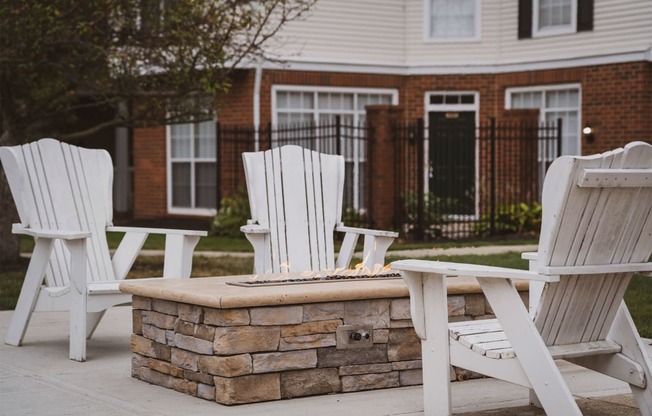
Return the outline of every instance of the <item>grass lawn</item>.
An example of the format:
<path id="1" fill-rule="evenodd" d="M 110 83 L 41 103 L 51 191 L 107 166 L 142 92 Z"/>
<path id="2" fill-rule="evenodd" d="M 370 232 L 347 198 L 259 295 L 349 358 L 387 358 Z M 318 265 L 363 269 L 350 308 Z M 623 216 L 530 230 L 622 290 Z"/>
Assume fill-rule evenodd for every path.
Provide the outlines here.
<path id="1" fill-rule="evenodd" d="M 639 331 L 642 337 L 652 338 L 652 283 L 652 279 L 636 274 L 625 296 L 625 299 Z M 253 259 L 236 257 L 207 257 L 199 255 L 194 258 L 192 277 L 249 274 L 253 268 Z M 27 259 L 22 259 L 19 264 L 9 267 L 0 272 L 0 310 L 13 309 L 22 284 L 23 277 L 28 263 Z M 520 258 L 520 253 L 512 252 L 503 254 L 485 255 L 440 256 L 431 260 L 471 263 L 514 268 L 527 269 L 527 262 Z M 162 275 L 163 266 L 161 257 L 141 257 L 136 262 L 128 278 L 137 278 L 157 276 Z M 388 253 L 387 262 L 405 258 L 395 256 Z"/>

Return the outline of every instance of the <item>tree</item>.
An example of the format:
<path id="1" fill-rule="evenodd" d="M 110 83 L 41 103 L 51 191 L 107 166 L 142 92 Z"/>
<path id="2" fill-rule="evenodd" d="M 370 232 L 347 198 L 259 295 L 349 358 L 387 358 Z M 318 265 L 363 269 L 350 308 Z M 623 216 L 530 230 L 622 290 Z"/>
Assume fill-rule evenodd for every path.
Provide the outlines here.
<path id="1" fill-rule="evenodd" d="M 137 127 L 181 122 L 189 117 L 207 116 L 205 108 L 195 104 L 197 94 L 207 94 L 218 99 L 228 91 L 231 73 L 249 62 L 276 58 L 268 53 L 271 40 L 287 22 L 301 18 L 317 0 L 162 0 L 64 0 L 30 1 L 0 0 L 0 146 L 14 145 L 46 136 L 70 141 L 118 126 Z M 0 179 L 0 263 L 18 258 L 18 241 L 10 235 L 11 222 L 17 218 L 3 172 Z M 172 101 L 175 111 L 167 111 Z"/>

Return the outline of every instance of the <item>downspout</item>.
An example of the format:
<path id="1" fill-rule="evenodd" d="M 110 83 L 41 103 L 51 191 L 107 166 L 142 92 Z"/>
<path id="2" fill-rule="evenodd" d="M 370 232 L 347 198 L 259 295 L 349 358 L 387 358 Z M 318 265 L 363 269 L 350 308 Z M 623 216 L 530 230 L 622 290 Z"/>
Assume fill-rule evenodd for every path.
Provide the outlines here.
<path id="1" fill-rule="evenodd" d="M 253 94 L 253 117 L 255 137 L 255 151 L 259 151 L 260 145 L 260 93 L 262 77 L 262 65 L 259 61 L 256 66 L 255 71 L 254 96 Z"/>

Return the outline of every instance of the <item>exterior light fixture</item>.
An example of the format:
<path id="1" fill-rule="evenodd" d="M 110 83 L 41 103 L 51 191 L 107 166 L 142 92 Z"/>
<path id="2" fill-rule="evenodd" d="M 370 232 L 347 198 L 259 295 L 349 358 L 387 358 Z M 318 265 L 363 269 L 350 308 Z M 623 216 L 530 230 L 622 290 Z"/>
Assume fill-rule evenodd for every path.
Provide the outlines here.
<path id="1" fill-rule="evenodd" d="M 582 133 L 583 133 L 588 143 L 593 143 L 595 139 L 594 133 L 594 129 L 591 127 L 587 125 L 582 129 Z"/>

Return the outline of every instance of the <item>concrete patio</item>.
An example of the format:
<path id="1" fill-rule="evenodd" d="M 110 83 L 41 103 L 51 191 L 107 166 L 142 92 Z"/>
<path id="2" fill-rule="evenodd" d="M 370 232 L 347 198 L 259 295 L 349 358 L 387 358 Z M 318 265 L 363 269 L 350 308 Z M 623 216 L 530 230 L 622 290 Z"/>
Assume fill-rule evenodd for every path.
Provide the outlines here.
<path id="1" fill-rule="evenodd" d="M 181 414 L 202 415 L 244 416 L 264 414 L 268 416 L 341 415 L 423 415 L 422 390 L 421 386 L 363 392 L 328 395 L 228 407 L 156 386 L 131 378 L 129 341 L 131 329 L 131 307 L 117 307 L 109 310 L 93 338 L 88 344 L 88 362 L 78 363 L 68 359 L 67 313 L 36 313 L 26 335 L 24 345 L 19 348 L 0 344 L 0 415 L 177 415 Z M 478 415 L 544 415 L 541 410 L 527 407 L 527 393 L 525 389 L 495 380 L 483 379 L 453 383 L 453 403 L 455 414 Z M 570 384 L 585 415 L 640 415 L 627 386 L 620 382 L 566 363 L 561 363 L 562 372 Z M 12 312 L 4 311 L 0 313 L 0 337 L 4 338 Z M 648 351 L 652 357 L 652 345 Z"/>

